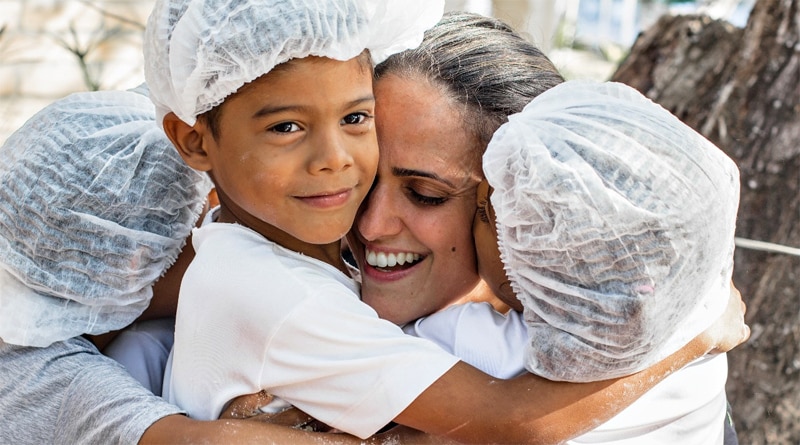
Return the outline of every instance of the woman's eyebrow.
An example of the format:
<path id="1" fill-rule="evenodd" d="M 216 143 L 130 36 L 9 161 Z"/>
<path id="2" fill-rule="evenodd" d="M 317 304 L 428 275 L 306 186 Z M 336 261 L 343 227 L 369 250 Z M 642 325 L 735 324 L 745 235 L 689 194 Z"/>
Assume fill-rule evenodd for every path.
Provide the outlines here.
<path id="1" fill-rule="evenodd" d="M 433 173 L 411 169 L 395 167 L 392 170 L 393 175 L 399 177 L 420 177 L 429 178 L 439 182 L 441 182 L 449 186 L 449 187 L 456 188 L 456 187 L 452 182 Z"/>

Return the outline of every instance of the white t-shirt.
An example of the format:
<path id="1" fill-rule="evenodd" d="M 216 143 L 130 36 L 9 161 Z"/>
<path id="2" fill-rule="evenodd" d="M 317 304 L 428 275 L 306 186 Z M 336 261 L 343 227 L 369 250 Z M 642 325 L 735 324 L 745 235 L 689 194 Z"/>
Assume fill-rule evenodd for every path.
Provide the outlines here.
<path id="1" fill-rule="evenodd" d="M 669 376 L 620 413 L 595 429 L 566 443 L 573 444 L 636 445 L 653 444 L 709 445 L 723 443 L 723 428 L 726 409 L 725 385 L 727 377 L 727 359 L 725 354 L 702 357 Z M 464 361 L 495 377 L 507 379 L 525 373 L 524 352 L 529 340 L 522 314 L 512 311 L 506 315 L 498 313 L 487 303 L 468 303 L 451 307 L 405 326 L 404 331 L 409 334 L 432 340 L 446 351 L 459 357 Z"/>
<path id="2" fill-rule="evenodd" d="M 211 223 L 193 231 L 193 244 L 196 254 L 185 275 L 181 287 L 171 368 L 165 381 L 165 396 L 197 419 L 216 419 L 226 404 L 235 397 L 265 389 L 327 424 L 363 438 L 370 436 L 391 421 L 430 385 L 459 361 L 429 341 L 405 335 L 399 327 L 388 321 L 380 319 L 374 310 L 360 301 L 358 283 L 331 265 L 283 248 L 251 230 L 236 224 Z"/>

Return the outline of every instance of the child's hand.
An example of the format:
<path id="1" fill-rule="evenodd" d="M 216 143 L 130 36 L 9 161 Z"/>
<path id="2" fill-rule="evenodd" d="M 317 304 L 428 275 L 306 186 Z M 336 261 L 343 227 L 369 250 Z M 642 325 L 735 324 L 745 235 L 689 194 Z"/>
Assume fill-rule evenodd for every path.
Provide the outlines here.
<path id="1" fill-rule="evenodd" d="M 245 419 L 280 425 L 309 431 L 326 432 L 333 432 L 331 428 L 315 419 L 299 409 L 290 406 L 277 412 L 265 412 L 260 409 L 266 406 L 277 399 L 274 396 L 264 391 L 254 394 L 246 395 L 238 397 L 231 402 L 220 415 L 219 419 Z"/>
<path id="2" fill-rule="evenodd" d="M 750 335 L 750 327 L 744 322 L 744 317 L 746 310 L 746 306 L 741 297 L 740 293 L 731 282 L 731 293 L 728 305 L 725 311 L 702 335 L 707 337 L 707 344 L 710 348 L 709 353 L 721 353 L 726 352 L 747 341 Z"/>
<path id="3" fill-rule="evenodd" d="M 236 398 L 224 409 L 219 418 L 222 419 L 248 419 L 263 414 L 260 408 L 267 405 L 275 399 L 274 396 L 262 390 L 258 393 L 241 396 Z"/>
<path id="4" fill-rule="evenodd" d="M 370 439 L 366 444 L 397 444 L 412 443 L 416 445 L 431 444 L 436 444 L 441 445 L 462 443 L 453 441 L 442 436 L 436 436 L 426 433 L 401 425 L 399 425 L 385 432 L 377 434 Z"/>

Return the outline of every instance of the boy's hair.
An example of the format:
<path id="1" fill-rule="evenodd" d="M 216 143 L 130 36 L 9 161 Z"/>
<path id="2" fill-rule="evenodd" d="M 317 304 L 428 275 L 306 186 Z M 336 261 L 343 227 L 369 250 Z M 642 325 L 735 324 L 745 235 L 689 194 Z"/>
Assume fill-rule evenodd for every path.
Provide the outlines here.
<path id="1" fill-rule="evenodd" d="M 51 104 L 36 114 L 11 136 L 0 149 L 0 339 L 11 344 L 41 346 L 83 334 L 100 334 L 126 326 L 139 316 L 148 305 L 152 294 L 151 286 L 176 259 L 202 210 L 205 198 L 212 185 L 205 176 L 187 167 L 164 134 L 155 124 L 152 104 L 145 95 L 135 92 L 108 91 L 74 94 Z"/>
<path id="2" fill-rule="evenodd" d="M 444 6 L 444 0 L 408 0 L 404 1 L 356 0 L 157 0 L 148 21 L 144 40 L 145 74 L 156 109 L 157 121 L 161 124 L 166 113 L 173 112 L 187 124 L 194 125 L 196 118 L 220 104 L 241 87 L 267 73 L 276 66 L 294 58 L 317 56 L 346 61 L 369 49 L 374 63 L 382 61 L 390 54 L 416 46 L 421 42 L 424 30 L 434 25 L 441 17 Z"/>
<path id="3" fill-rule="evenodd" d="M 497 131 L 484 154 L 484 173 L 494 190 L 490 199 L 495 212 L 501 257 L 515 293 L 524 306 L 532 342 L 527 351 L 528 369 L 549 379 L 580 381 L 606 379 L 626 375 L 650 366 L 675 351 L 709 326 L 726 308 L 733 265 L 734 233 L 739 194 L 738 170 L 734 162 L 708 140 L 632 88 L 616 83 L 569 81 L 542 94 Z"/>

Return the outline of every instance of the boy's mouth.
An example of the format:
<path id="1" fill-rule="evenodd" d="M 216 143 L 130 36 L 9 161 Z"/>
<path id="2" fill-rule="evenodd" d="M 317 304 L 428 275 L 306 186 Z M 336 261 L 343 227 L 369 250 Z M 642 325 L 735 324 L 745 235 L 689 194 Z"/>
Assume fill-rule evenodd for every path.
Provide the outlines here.
<path id="1" fill-rule="evenodd" d="M 297 198 L 309 205 L 320 208 L 325 208 L 340 207 L 349 201 L 351 195 L 352 189 L 344 189 L 346 190 L 328 193 L 323 193 L 316 195 L 302 196 Z"/>
<path id="2" fill-rule="evenodd" d="M 367 264 L 372 267 L 381 271 L 386 272 L 408 268 L 423 258 L 420 254 L 409 252 L 395 252 L 391 253 L 381 252 L 375 252 L 365 248 L 365 256 Z"/>

